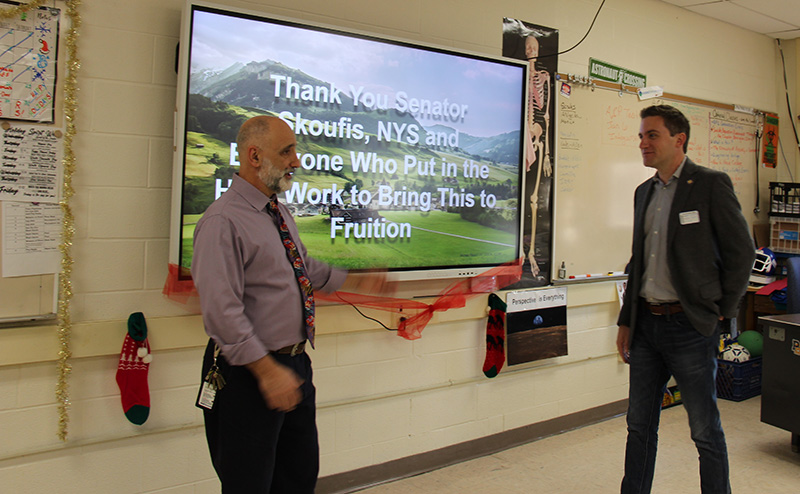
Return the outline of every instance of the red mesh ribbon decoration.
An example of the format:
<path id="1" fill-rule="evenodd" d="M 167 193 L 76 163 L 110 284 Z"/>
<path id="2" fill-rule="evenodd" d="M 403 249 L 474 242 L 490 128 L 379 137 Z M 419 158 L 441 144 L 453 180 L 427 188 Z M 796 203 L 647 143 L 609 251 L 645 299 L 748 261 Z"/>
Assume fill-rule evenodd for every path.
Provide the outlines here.
<path id="1" fill-rule="evenodd" d="M 398 335 L 410 341 L 421 338 L 421 332 L 432 318 L 434 313 L 448 310 L 454 308 L 463 308 L 469 298 L 479 295 L 496 291 L 519 281 L 522 273 L 522 258 L 512 262 L 498 266 L 472 278 L 460 280 L 452 284 L 440 293 L 432 304 L 426 304 L 421 302 L 403 299 L 381 297 L 343 292 L 338 292 L 334 294 L 326 294 L 318 293 L 318 298 L 332 301 L 345 302 L 354 305 L 389 311 L 397 311 L 401 308 L 406 312 L 416 314 L 400 322 L 398 329 Z"/>
<path id="2" fill-rule="evenodd" d="M 407 299 L 384 297 L 339 291 L 332 294 L 328 293 L 317 292 L 317 299 L 322 300 L 339 303 L 343 302 L 355 306 L 364 307 L 392 312 L 416 313 L 417 315 L 408 318 L 401 323 L 401 328 L 398 328 L 398 334 L 407 339 L 416 339 L 420 337 L 419 332 L 425 326 L 432 316 L 433 310 L 431 305 L 421 302 Z M 415 336 L 407 335 L 408 321 L 415 319 L 413 327 L 417 327 L 418 323 L 417 321 L 422 322 Z M 442 304 L 438 310 L 446 310 L 450 308 L 463 307 L 464 305 L 462 301 L 461 305 L 443 306 L 447 304 Z M 428 317 L 423 322 L 419 317 L 430 310 Z"/>
<path id="3" fill-rule="evenodd" d="M 195 287 L 188 268 L 180 267 L 174 263 L 169 263 L 168 268 L 168 275 L 162 292 L 167 298 L 181 303 L 186 304 L 193 298 L 198 299 L 199 295 Z"/>
<path id="4" fill-rule="evenodd" d="M 344 292 L 338 292 L 331 294 L 316 292 L 316 299 L 340 303 L 343 302 L 357 306 L 393 312 L 400 311 L 415 314 L 400 322 L 397 335 L 409 340 L 420 339 L 422 331 L 436 312 L 441 312 L 451 309 L 465 307 L 467 300 L 475 296 L 500 290 L 519 281 L 522 274 L 522 258 L 496 267 L 474 277 L 456 281 L 439 294 L 432 304 L 412 300 Z M 197 291 L 191 279 L 180 279 L 179 273 L 187 274 L 189 270 L 170 263 L 168 276 L 162 293 L 169 298 L 185 304 L 193 298 L 198 299 Z"/>

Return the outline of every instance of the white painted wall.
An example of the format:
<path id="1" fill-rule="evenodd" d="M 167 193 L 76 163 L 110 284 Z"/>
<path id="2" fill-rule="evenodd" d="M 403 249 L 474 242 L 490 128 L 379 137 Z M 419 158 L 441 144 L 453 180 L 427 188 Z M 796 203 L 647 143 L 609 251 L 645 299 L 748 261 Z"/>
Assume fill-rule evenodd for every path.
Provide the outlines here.
<path id="1" fill-rule="evenodd" d="M 194 407 L 204 335 L 193 310 L 161 296 L 167 266 L 175 88 L 174 56 L 183 4 L 182 0 L 82 0 L 81 14 L 78 134 L 75 141 L 78 167 L 73 205 L 76 221 L 71 388 L 69 439 L 65 444 L 57 440 L 58 416 L 55 400 L 57 342 L 53 326 L 0 329 L 0 489 L 4 492 L 191 493 L 218 492 L 219 488 L 208 458 L 199 410 Z M 486 379 L 480 371 L 484 356 L 485 296 L 472 299 L 466 308 L 437 314 L 418 341 L 410 342 L 378 329 L 346 307 L 323 307 L 318 315 L 322 332 L 314 353 L 324 476 L 435 449 L 624 399 L 627 394 L 627 370 L 615 358 L 616 291 L 610 282 L 569 288 L 569 356 L 505 370 L 496 379 Z M 609 0 L 586 42 L 560 59 L 559 71 L 585 75 L 590 55 L 647 74 L 648 80 L 672 93 L 781 112 L 783 136 L 787 128 L 777 51 L 772 40 L 655 0 Z M 588 27 L 601 0 L 520 1 L 446 0 L 274 0 L 225 3 L 259 11 L 495 55 L 500 54 L 502 16 L 514 17 L 559 29 L 562 48 L 576 44 Z M 155 359 L 150 369 L 151 415 L 145 426 L 132 426 L 123 415 L 114 376 L 129 313 L 137 311 L 147 316 Z M 791 87 L 797 79 L 797 54 L 794 42 L 786 42 Z M 762 182 L 789 179 L 784 162 L 777 171 L 762 175 Z M 792 170 L 796 165 L 796 147 L 786 144 Z M 620 191 L 621 201 L 632 197 L 632 191 Z"/>

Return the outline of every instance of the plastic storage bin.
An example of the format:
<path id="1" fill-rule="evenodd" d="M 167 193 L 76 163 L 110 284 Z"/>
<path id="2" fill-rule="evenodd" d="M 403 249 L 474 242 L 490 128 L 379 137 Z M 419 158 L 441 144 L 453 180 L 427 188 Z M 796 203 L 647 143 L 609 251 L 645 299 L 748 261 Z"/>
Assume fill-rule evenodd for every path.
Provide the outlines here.
<path id="1" fill-rule="evenodd" d="M 733 401 L 742 401 L 761 394 L 761 383 L 762 357 L 752 357 L 750 360 L 739 363 L 718 359 L 718 367 L 716 381 L 717 397 Z"/>

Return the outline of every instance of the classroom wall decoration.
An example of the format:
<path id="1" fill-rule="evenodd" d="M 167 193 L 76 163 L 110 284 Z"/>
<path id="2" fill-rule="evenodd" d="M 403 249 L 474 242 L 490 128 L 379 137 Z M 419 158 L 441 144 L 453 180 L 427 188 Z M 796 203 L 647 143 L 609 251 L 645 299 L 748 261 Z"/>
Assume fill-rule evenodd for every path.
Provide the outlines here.
<path id="1" fill-rule="evenodd" d="M 50 123 L 54 121 L 54 104 L 56 89 L 56 78 L 57 56 L 60 10 L 56 8 L 45 7 L 22 12 L 18 16 L 0 20 L 0 118 L 7 119 L 33 121 Z M 6 4 L 16 4 L 16 2 L 2 2 Z"/>
<path id="2" fill-rule="evenodd" d="M 550 283 L 552 231 L 552 182 L 555 151 L 555 104 L 554 83 L 557 70 L 558 30 L 533 24 L 515 19 L 503 18 L 503 56 L 528 61 L 530 65 L 528 85 L 528 116 L 526 120 L 526 159 L 525 190 L 523 196 L 524 217 L 523 222 L 523 251 L 525 256 L 523 268 L 523 278 L 515 288 L 544 286 Z"/>
<path id="3" fill-rule="evenodd" d="M 567 335 L 567 289 L 563 287 L 546 289 L 509 292 L 507 296 L 507 349 L 509 366 L 568 354 Z"/>
<path id="4" fill-rule="evenodd" d="M 777 153 L 778 149 L 778 130 L 779 116 L 773 113 L 766 113 L 764 120 L 764 125 L 762 135 L 762 161 L 765 167 L 772 168 L 776 168 L 778 161 Z"/>
<path id="5" fill-rule="evenodd" d="M 4 122 L 2 129 L 2 166 L 0 166 L 0 200 L 55 203 L 59 201 L 62 172 L 63 148 L 63 131 L 42 125 L 20 124 L 13 127 Z"/>
<path id="6" fill-rule="evenodd" d="M 63 143 L 63 132 L 46 125 L 30 124 L 19 124 L 12 126 L 5 122 L 1 125 L 2 163 L 0 170 L 0 196 L 2 215 L 0 222 L 2 253 L 2 278 L 51 274 L 57 273 L 60 258 L 59 249 L 62 219 L 61 210 L 58 204 L 62 177 Z M 0 318 L 41 311 L 43 293 L 39 290 L 32 292 L 15 293 L 14 304 L 5 304 L 0 310 Z M 47 312 L 55 311 L 55 299 L 51 296 L 52 302 Z"/>
<path id="7" fill-rule="evenodd" d="M 77 41 L 82 21 L 79 11 L 80 0 L 62 0 L 68 23 L 63 35 L 64 64 L 58 64 L 61 10 L 53 7 L 53 0 L 31 0 L 27 3 L 0 0 L 0 119 L 63 125 L 63 137 L 59 137 L 60 180 L 58 201 L 46 203 L 34 199 L 12 208 L 52 212 L 56 210 L 56 214 L 41 223 L 43 236 L 52 235 L 50 220 L 57 216 L 61 231 L 58 247 L 60 254 L 60 271 L 57 275 L 43 274 L 0 278 L 0 295 L 24 303 L 4 305 L 0 310 L 0 324 L 15 324 L 21 321 L 56 320 L 58 345 L 57 368 L 58 376 L 55 391 L 58 414 L 58 438 L 63 441 L 67 440 L 70 401 L 69 394 L 72 282 L 72 244 L 75 228 L 70 199 L 74 194 L 72 178 L 76 168 L 76 160 L 72 144 L 76 131 L 75 119 L 77 107 L 77 73 L 80 67 L 77 48 Z M 50 196 L 53 189 L 46 184 L 44 193 Z M 56 108 L 56 93 L 63 108 Z M 10 201 L 0 201 L 0 209 Z"/>

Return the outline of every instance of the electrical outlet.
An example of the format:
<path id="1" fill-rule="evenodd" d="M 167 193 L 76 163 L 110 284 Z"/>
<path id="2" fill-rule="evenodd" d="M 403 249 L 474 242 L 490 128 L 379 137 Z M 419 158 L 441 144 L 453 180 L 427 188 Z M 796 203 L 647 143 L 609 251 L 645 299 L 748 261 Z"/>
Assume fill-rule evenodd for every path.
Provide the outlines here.
<path id="1" fill-rule="evenodd" d="M 406 320 L 409 316 L 403 308 L 404 307 L 400 307 L 392 312 L 392 329 L 398 329 L 402 321 Z"/>
<path id="2" fill-rule="evenodd" d="M 392 311 L 392 329 L 398 329 L 402 321 L 410 318 L 416 315 L 420 312 L 420 309 L 409 309 L 401 306 L 396 309 Z"/>

